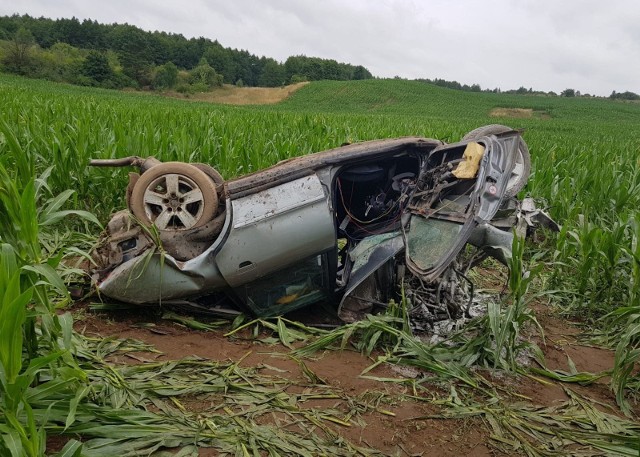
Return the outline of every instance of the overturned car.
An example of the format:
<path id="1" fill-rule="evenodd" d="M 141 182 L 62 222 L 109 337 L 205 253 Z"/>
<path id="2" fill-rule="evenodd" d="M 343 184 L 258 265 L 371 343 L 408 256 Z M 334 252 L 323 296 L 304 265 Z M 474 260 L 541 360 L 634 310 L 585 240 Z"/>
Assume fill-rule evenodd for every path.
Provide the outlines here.
<path id="1" fill-rule="evenodd" d="M 162 163 L 153 158 L 128 157 L 123 159 L 92 160 L 94 166 L 138 166 L 140 173 L 130 173 L 126 209 L 114 214 L 94 254 L 97 267 L 92 273 L 100 294 L 133 304 L 188 304 L 210 312 L 230 313 L 234 308 L 264 317 L 284 314 L 298 308 L 331 304 L 342 321 L 352 321 L 399 298 L 403 287 L 412 311 L 426 320 L 463 313 L 471 298 L 466 271 L 488 254 L 505 263 L 510 254 L 513 226 L 527 227 L 516 195 L 526 183 L 531 169 L 528 149 L 519 132 L 505 126 L 491 125 L 474 130 L 457 143 L 447 145 L 437 140 L 412 137 L 363 142 L 286 160 L 261 171 L 225 182 L 215 169 L 206 164 Z"/>

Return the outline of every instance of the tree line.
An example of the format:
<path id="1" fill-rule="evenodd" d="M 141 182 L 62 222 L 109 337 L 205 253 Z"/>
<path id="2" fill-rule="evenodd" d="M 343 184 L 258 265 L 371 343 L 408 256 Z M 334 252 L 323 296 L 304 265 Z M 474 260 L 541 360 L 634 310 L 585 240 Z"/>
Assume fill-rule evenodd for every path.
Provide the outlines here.
<path id="1" fill-rule="evenodd" d="M 571 88 L 565 89 L 558 94 L 553 91 L 539 91 L 532 88 L 526 88 L 522 86 L 517 89 L 503 90 L 499 88 L 489 89 L 482 89 L 479 84 L 471 84 L 473 85 L 462 84 L 455 80 L 451 81 L 438 78 L 432 79 L 422 78 L 417 81 L 457 90 L 473 92 L 483 92 L 526 95 L 550 96 L 573 97 L 592 97 L 592 95 L 587 93 L 582 93 L 578 90 Z M 633 92 L 627 91 L 618 93 L 614 90 L 608 98 L 616 100 L 640 100 L 640 95 Z"/>
<path id="2" fill-rule="evenodd" d="M 259 57 L 246 51 L 224 47 L 216 40 L 201 37 L 187 39 L 183 35 L 157 31 L 149 32 L 128 24 L 102 24 L 92 20 L 35 18 L 28 15 L 0 16 L 0 63 L 2 70 L 22 75 L 88 85 L 117 88 L 125 86 L 160 89 L 174 88 L 189 91 L 203 90 L 224 83 L 237 85 L 275 87 L 294 82 L 328 79 L 339 80 L 368 79 L 374 77 L 366 68 L 332 60 L 301 55 L 289 57 L 283 64 L 269 57 Z"/>

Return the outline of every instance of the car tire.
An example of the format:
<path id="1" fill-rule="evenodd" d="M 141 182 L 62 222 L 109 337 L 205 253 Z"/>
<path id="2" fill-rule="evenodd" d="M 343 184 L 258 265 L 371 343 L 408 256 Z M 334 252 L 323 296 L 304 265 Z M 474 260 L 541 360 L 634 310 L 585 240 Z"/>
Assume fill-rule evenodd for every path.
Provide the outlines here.
<path id="1" fill-rule="evenodd" d="M 205 225 L 214 218 L 219 202 L 215 183 L 206 173 L 193 165 L 179 162 L 168 162 L 154 166 L 143 173 L 137 181 L 132 191 L 129 206 L 132 213 L 141 223 L 147 226 L 156 225 L 160 231 L 185 231 Z"/>
<path id="2" fill-rule="evenodd" d="M 531 169 L 531 160 L 528 148 L 524 141 L 520 138 L 517 154 L 515 161 L 514 168 L 509 179 L 505 193 L 505 197 L 514 197 L 526 184 L 530 175 Z M 492 135 L 496 135 L 514 130 L 512 128 L 498 124 L 493 124 L 477 128 L 467 133 L 462 139 L 463 141 L 480 139 L 485 136 Z"/>
<path id="3" fill-rule="evenodd" d="M 224 179 L 220 173 L 214 168 L 207 164 L 203 163 L 194 163 L 192 165 L 202 171 L 215 183 L 216 187 L 220 186 L 224 183 Z"/>

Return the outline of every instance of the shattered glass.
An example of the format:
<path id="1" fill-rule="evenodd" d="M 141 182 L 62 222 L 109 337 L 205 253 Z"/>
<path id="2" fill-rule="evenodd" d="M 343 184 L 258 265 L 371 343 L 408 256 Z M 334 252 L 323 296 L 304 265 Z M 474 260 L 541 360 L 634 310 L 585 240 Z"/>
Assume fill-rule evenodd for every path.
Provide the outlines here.
<path id="1" fill-rule="evenodd" d="M 427 270 L 434 267 L 438 261 L 447 255 L 451 250 L 455 244 L 462 228 L 462 224 L 433 218 L 428 219 L 416 216 L 411 219 L 410 229 L 407 234 L 407 247 L 409 255 L 413 262 L 422 270 Z"/>
<path id="2" fill-rule="evenodd" d="M 370 236 L 360 241 L 356 247 L 349 254 L 351 259 L 354 263 L 352 269 L 352 274 L 356 272 L 360 268 L 368 263 L 370 257 L 378 246 L 389 240 L 399 236 L 401 232 L 393 232 Z"/>
<path id="3" fill-rule="evenodd" d="M 326 261 L 326 255 L 319 255 L 302 261 L 280 271 L 235 289 L 256 315 L 267 317 L 281 314 L 299 307 L 325 299 L 329 296 L 330 288 L 324 265 Z"/>

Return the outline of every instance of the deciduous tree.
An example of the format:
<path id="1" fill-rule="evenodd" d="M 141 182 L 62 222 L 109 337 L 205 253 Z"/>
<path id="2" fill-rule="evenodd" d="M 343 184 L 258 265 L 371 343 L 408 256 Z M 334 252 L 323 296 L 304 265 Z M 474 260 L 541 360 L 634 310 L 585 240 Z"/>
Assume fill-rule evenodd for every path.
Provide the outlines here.
<path id="1" fill-rule="evenodd" d="M 5 60 L 5 64 L 9 70 L 21 74 L 26 74 L 28 71 L 32 49 L 35 44 L 35 40 L 32 33 L 27 29 L 23 27 L 20 27 L 15 34 Z"/>
<path id="2" fill-rule="evenodd" d="M 205 58 L 201 58 L 197 66 L 191 70 L 190 74 L 191 84 L 199 84 L 209 88 L 222 85 L 222 77 L 216 73 L 214 69 L 210 66 Z"/>
<path id="3" fill-rule="evenodd" d="M 173 87 L 176 85 L 178 74 L 178 69 L 175 64 L 171 62 L 167 62 L 167 63 L 156 68 L 155 73 L 154 79 L 152 84 L 154 89 L 159 90 L 168 89 Z"/>

